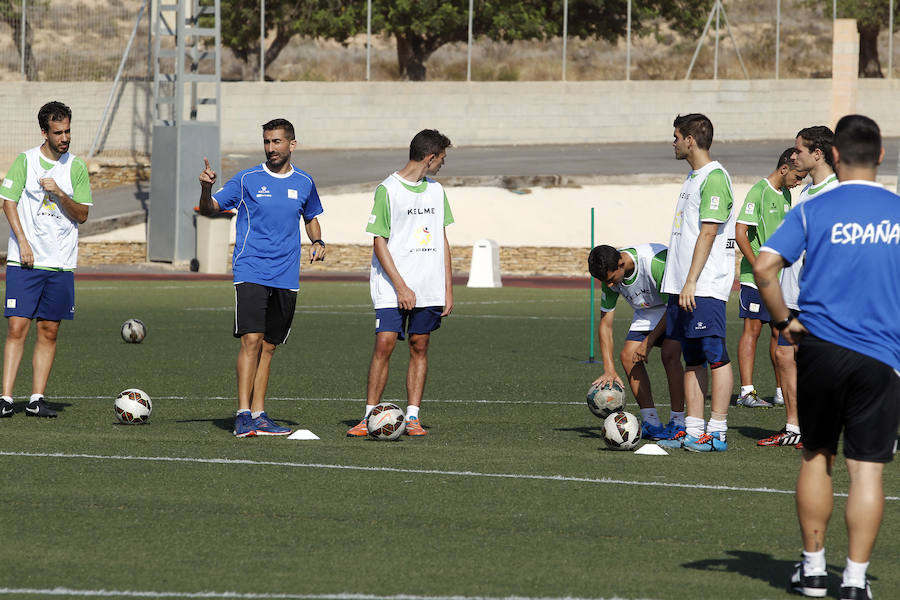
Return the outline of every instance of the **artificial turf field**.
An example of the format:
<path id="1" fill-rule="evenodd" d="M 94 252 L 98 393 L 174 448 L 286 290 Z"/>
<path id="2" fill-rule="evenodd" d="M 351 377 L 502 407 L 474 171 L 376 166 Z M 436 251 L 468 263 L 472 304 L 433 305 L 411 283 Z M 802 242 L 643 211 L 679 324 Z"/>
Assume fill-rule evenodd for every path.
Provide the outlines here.
<path id="1" fill-rule="evenodd" d="M 785 583 L 801 549 L 792 490 L 800 457 L 794 448 L 756 448 L 755 440 L 784 425 L 784 410 L 731 408 L 727 452 L 701 455 L 675 450 L 663 458 L 604 450 L 597 419 L 587 409 L 583 396 L 601 366 L 588 364 L 588 290 L 513 288 L 479 290 L 457 287 L 455 312 L 432 338 L 422 420 L 430 435 L 391 442 L 345 438 L 345 431 L 361 418 L 374 320 L 366 283 L 303 282 L 290 341 L 275 353 L 267 412 L 280 423 L 312 430 L 320 441 L 232 437 L 237 341 L 230 336 L 234 294 L 228 281 L 96 281 L 77 279 L 77 319 L 64 323 L 47 397 L 61 412 L 56 420 L 26 418 L 23 413 L 31 378 L 29 343 L 16 385 L 17 415 L 0 421 L 0 566 L 0 597 L 304 598 L 499 597 L 550 598 L 785 598 Z M 884 522 L 869 572 L 876 598 L 900 597 L 900 476 L 896 463 L 886 469 Z M 153 415 L 147 426 L 116 425 L 112 398 L 126 387 L 142 387 L 154 400 Z M 831 597 L 836 597 L 845 557 L 844 496 L 838 496 L 827 542 Z M 384 399 L 404 399 L 406 347 L 398 345 Z M 149 334 L 143 344 L 122 343 L 118 327 L 129 316 L 146 322 Z M 665 381 L 657 350 L 650 357 L 650 370 L 663 420 L 668 412 Z M 766 397 L 775 389 L 764 343 L 760 343 L 756 385 Z M 734 359 L 740 328 L 735 302 L 729 302 L 729 351 Z M 835 470 L 836 493 L 847 492 L 846 471 L 840 457 Z M 615 337 L 620 341 L 631 315 L 620 302 Z"/>

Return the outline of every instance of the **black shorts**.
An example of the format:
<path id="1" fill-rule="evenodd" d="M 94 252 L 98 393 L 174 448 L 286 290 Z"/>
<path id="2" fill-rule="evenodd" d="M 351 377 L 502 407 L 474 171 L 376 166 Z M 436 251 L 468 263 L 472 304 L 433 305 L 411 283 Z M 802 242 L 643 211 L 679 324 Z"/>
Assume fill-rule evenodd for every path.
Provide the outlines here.
<path id="1" fill-rule="evenodd" d="M 797 354 L 797 386 L 799 419 L 803 446 L 810 450 L 825 449 L 836 455 L 839 437 L 844 430 L 844 456 L 855 460 L 884 463 L 891 461 L 895 452 L 900 421 L 900 377 L 893 368 L 873 358 L 808 334 L 800 342 Z"/>
<path id="2" fill-rule="evenodd" d="M 289 335 L 296 305 L 297 291 L 271 287 L 253 283 L 243 282 L 235 284 L 235 314 L 233 335 L 238 338 L 248 333 L 264 333 L 264 341 L 276 345 L 285 343 Z"/>

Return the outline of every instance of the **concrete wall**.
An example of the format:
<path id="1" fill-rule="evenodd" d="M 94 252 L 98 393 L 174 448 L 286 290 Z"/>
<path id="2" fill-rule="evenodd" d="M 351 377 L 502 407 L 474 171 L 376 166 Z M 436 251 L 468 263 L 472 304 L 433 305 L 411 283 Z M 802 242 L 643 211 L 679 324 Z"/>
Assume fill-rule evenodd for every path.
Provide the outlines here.
<path id="1" fill-rule="evenodd" d="M 427 126 L 451 131 L 456 145 L 658 141 L 671 136 L 671 123 L 676 113 L 704 112 L 715 122 L 717 140 L 777 139 L 787 136 L 812 123 L 830 123 L 832 80 L 706 80 L 698 81 L 508 82 L 358 82 L 336 83 L 306 82 L 239 82 L 222 84 L 222 151 L 258 150 L 261 123 L 279 115 L 293 120 L 303 148 L 366 148 L 407 146 L 411 133 Z M 39 106 L 50 99 L 59 99 L 73 107 L 73 150 L 86 156 L 96 132 L 112 84 L 108 83 L 5 82 L 0 89 L 0 112 L 3 116 L 4 135 L 0 137 L 0 162 L 41 141 L 35 117 Z M 149 152 L 149 85 L 131 82 L 120 89 L 114 100 L 113 119 L 103 133 L 101 149 L 106 153 Z M 876 118 L 886 136 L 900 136 L 900 113 L 894 109 L 900 88 L 897 80 L 859 80 L 856 111 Z"/>

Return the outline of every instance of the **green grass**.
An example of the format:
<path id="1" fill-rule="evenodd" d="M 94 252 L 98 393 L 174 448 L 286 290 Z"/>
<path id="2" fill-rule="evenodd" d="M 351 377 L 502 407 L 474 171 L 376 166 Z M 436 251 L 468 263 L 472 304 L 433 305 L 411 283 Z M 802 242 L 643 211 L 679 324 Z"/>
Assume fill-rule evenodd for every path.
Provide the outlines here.
<path id="1" fill-rule="evenodd" d="M 266 408 L 277 421 L 316 432 L 320 441 L 292 441 L 281 438 L 234 439 L 236 341 L 230 335 L 234 291 L 227 282 L 115 282 L 78 280 L 78 317 L 64 324 L 48 395 L 62 410 L 58 420 L 38 420 L 19 414 L 0 422 L 0 479 L 4 506 L 0 516 L 0 597 L 33 597 L 61 587 L 80 597 L 110 590 L 184 596 L 206 592 L 261 598 L 348 594 L 441 596 L 631 598 L 779 598 L 801 548 L 793 501 L 791 492 L 799 460 L 795 449 L 756 448 L 755 439 L 783 425 L 784 410 L 731 409 L 728 452 L 709 456 L 673 451 L 666 458 L 603 450 L 598 421 L 584 405 L 584 394 L 601 367 L 583 363 L 588 353 L 587 291 L 512 288 L 456 291 L 457 308 L 433 337 L 422 419 L 430 435 L 391 443 L 345 438 L 344 431 L 361 417 L 374 319 L 365 283 L 303 283 L 290 342 L 276 353 Z M 900 478 L 893 464 L 885 472 L 886 518 L 869 573 L 878 596 L 887 598 L 900 592 L 900 574 L 893 568 L 900 553 Z M 154 400 L 153 416 L 146 426 L 116 426 L 111 399 L 124 387 L 142 387 Z M 838 496 L 827 545 L 833 596 L 845 556 L 844 498 Z M 405 346 L 397 346 L 385 399 L 404 399 Z M 148 338 L 139 346 L 122 343 L 117 329 L 127 317 L 140 317 L 148 326 Z M 663 417 L 667 415 L 665 381 L 656 350 L 649 368 Z M 757 385 L 770 396 L 773 380 L 764 342 L 758 348 Z M 30 347 L 16 382 L 17 408 L 30 391 Z M 729 303 L 729 350 L 734 358 L 740 325 Z M 617 310 L 616 335 L 620 341 L 629 320 L 628 309 Z M 847 492 L 846 470 L 838 458 L 835 491 Z"/>

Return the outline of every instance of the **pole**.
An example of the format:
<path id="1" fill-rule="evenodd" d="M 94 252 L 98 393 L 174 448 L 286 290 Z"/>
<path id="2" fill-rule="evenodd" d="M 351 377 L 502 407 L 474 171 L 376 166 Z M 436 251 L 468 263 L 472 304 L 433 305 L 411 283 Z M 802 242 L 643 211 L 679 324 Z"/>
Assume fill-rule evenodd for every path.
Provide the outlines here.
<path id="1" fill-rule="evenodd" d="M 894 31 L 893 24 L 894 4 L 894 0 L 890 0 L 889 5 L 889 28 L 888 49 L 888 73 L 887 78 L 891 80 L 893 68 L 892 66 L 893 52 L 893 43 Z"/>
<path id="2" fill-rule="evenodd" d="M 568 0 L 564 0 L 563 25 L 563 40 L 562 63 L 562 81 L 566 81 L 566 65 L 567 43 L 567 34 L 568 12 Z"/>
<path id="3" fill-rule="evenodd" d="M 776 33 L 775 56 L 775 79 L 779 80 L 780 53 L 780 34 L 781 0 L 777 0 L 776 7 Z"/>
<path id="4" fill-rule="evenodd" d="M 719 39 L 720 21 L 720 9 L 719 11 L 720 4 L 719 0 L 717 0 L 713 10 L 716 11 L 715 34 L 714 57 L 714 80 L 717 80 L 718 70 Z"/>
<path id="5" fill-rule="evenodd" d="M 370 81 L 371 77 L 371 28 L 372 6 L 372 0 L 367 0 L 367 23 L 366 46 L 366 81 Z"/>
<path id="6" fill-rule="evenodd" d="M 591 363 L 595 362 L 594 332 L 595 330 L 595 284 L 594 277 L 590 276 L 590 306 L 589 357 L 587 362 Z M 594 246 L 594 209 L 592 206 L 591 211 L 591 221 L 590 246 L 592 250 Z"/>
<path id="7" fill-rule="evenodd" d="M 632 4 L 631 0 L 628 0 L 627 5 L 627 19 L 626 50 L 626 81 L 630 80 L 631 47 L 631 36 L 632 8 Z"/>
<path id="8" fill-rule="evenodd" d="M 20 51 L 21 59 L 21 76 L 22 80 L 26 80 L 25 59 L 25 44 L 26 36 L 25 38 L 26 24 L 26 0 L 22 0 L 21 17 Z"/>
<path id="9" fill-rule="evenodd" d="M 473 21 L 474 5 L 473 7 L 474 0 L 469 0 L 468 25 L 467 56 L 467 76 L 466 81 L 471 82 L 471 68 L 472 58 L 473 36 Z"/>
<path id="10" fill-rule="evenodd" d="M 264 83 L 265 79 L 264 75 L 265 69 L 265 0 L 260 0 L 260 63 L 259 67 L 260 75 L 260 81 Z"/>

